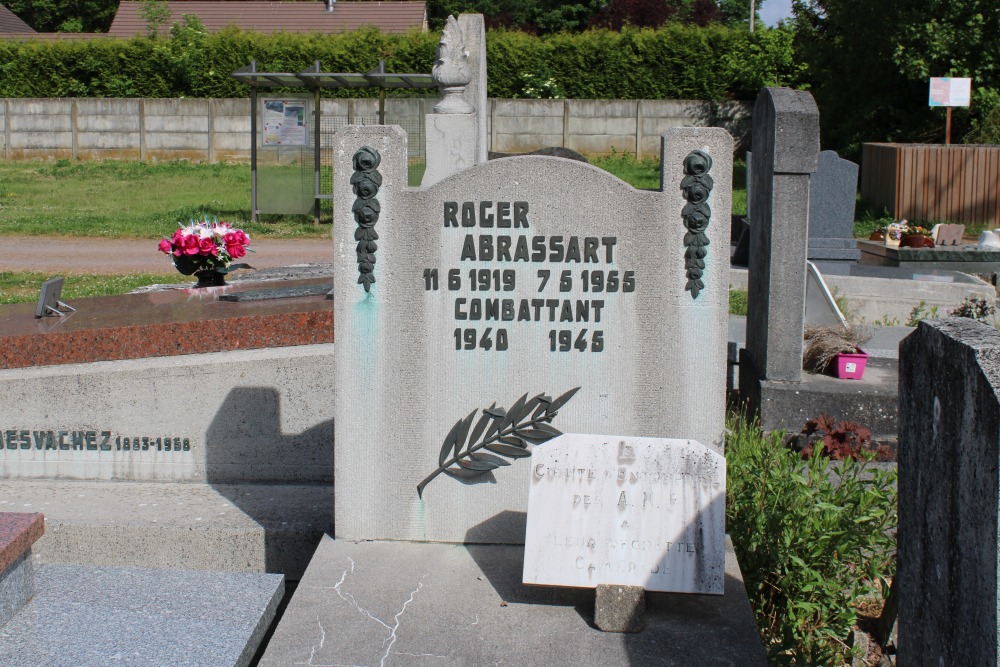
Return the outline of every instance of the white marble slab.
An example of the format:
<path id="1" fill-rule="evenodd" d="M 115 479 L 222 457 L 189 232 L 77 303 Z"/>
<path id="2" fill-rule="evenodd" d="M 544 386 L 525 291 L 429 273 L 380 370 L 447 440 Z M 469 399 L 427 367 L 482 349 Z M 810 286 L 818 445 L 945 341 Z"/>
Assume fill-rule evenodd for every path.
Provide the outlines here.
<path id="1" fill-rule="evenodd" d="M 723 594 L 725 564 L 725 458 L 709 448 L 693 440 L 577 434 L 565 434 L 533 449 L 523 576 L 523 583 L 593 588 L 600 584 L 639 585 L 650 591 Z"/>

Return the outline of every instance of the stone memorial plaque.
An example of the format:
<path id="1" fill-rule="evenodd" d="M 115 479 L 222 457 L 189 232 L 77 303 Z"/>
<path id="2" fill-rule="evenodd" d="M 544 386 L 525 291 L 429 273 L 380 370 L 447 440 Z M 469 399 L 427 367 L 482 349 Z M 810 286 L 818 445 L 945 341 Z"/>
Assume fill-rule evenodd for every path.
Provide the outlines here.
<path id="1" fill-rule="evenodd" d="M 335 521 L 337 538 L 521 544 L 524 537 L 530 448 L 564 431 L 690 437 L 721 453 L 724 431 L 732 139 L 725 130 L 713 128 L 672 129 L 664 138 L 662 190 L 638 190 L 591 164 L 549 157 L 513 157 L 481 164 L 422 188 L 407 187 L 406 137 L 398 127 L 352 126 L 339 131 L 334 138 L 334 219 L 335 323 Z"/>
<path id="2" fill-rule="evenodd" d="M 593 588 L 600 584 L 639 586 L 651 591 L 723 594 L 725 571 L 725 460 L 720 454 L 692 440 L 574 434 L 566 434 L 534 449 L 531 459 L 531 474 L 523 576 L 523 583 Z"/>
<path id="3" fill-rule="evenodd" d="M 936 245 L 941 246 L 962 244 L 965 231 L 965 224 L 941 224 L 935 226 L 936 231 L 934 240 Z"/>

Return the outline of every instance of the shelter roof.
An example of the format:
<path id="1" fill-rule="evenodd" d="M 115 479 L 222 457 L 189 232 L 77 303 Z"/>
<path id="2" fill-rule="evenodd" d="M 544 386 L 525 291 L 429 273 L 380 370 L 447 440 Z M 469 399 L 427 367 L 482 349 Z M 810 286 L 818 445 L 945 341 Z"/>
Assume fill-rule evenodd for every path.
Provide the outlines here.
<path id="1" fill-rule="evenodd" d="M 385 33 L 404 33 L 413 28 L 427 30 L 426 2 L 399 1 L 395 2 L 333 2 L 333 11 L 328 11 L 327 4 L 321 0 L 309 2 L 267 2 L 236 0 L 171 0 L 166 3 L 171 14 L 166 26 L 160 28 L 162 34 L 166 34 L 172 24 L 188 14 L 197 15 L 208 32 L 215 32 L 231 25 L 245 31 L 255 31 L 265 33 L 281 32 L 332 33 L 345 32 L 372 25 Z M 108 34 L 114 37 L 127 38 L 147 33 L 147 22 L 141 15 L 142 2 L 127 0 L 121 2 Z"/>
<path id="2" fill-rule="evenodd" d="M 11 34 L 36 33 L 29 25 L 4 6 L 0 4 L 0 34 Z"/>

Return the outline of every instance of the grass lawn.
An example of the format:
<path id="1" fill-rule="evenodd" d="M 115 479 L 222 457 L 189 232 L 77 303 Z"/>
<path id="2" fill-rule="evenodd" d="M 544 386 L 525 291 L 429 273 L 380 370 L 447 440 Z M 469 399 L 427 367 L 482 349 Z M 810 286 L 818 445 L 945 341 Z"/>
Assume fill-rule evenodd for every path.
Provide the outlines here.
<path id="1" fill-rule="evenodd" d="M 186 162 L 147 163 L 118 161 L 76 162 L 64 161 L 0 163 L 0 236 L 63 236 L 156 239 L 169 235 L 179 223 L 209 215 L 235 222 L 252 236 L 279 238 L 328 237 L 329 226 L 312 224 L 311 216 L 264 216 L 256 223 L 250 223 L 250 167 L 244 164 L 197 164 Z M 190 282 L 192 278 L 173 273 L 104 276 L 92 275 L 67 275 L 63 295 L 68 299 L 126 293 L 139 286 L 157 283 Z M 593 163 L 640 189 L 658 189 L 660 181 L 658 160 L 638 160 L 625 154 L 592 159 Z M 32 272 L 0 272 L 0 304 L 36 301 L 40 284 L 50 276 Z M 737 162 L 734 169 L 733 211 L 740 214 L 746 211 L 745 164 Z M 410 165 L 409 183 L 420 183 L 424 164 Z"/>
<path id="2" fill-rule="evenodd" d="M 114 275 L 76 274 L 66 274 L 61 299 L 70 303 L 73 299 L 123 294 L 145 285 L 172 283 L 193 283 L 191 276 L 184 276 L 175 271 L 171 273 L 157 274 L 151 273 Z M 37 301 L 41 283 L 52 277 L 51 274 L 36 272 L 0 272 L 0 304 L 23 303 L 32 303 Z"/>
<path id="3" fill-rule="evenodd" d="M 328 227 L 312 224 L 311 216 L 264 216 L 256 223 L 250 223 L 250 167 L 242 164 L 196 164 L 185 162 L 148 163 L 119 161 L 75 162 L 62 160 L 51 163 L 31 162 L 0 163 L 0 234 L 24 236 L 68 236 L 157 239 L 172 232 L 177 224 L 207 216 L 216 216 L 237 223 L 252 236 L 292 238 L 297 237 L 325 237 L 330 233 Z M 655 160 L 637 160 L 629 156 L 620 155 L 594 159 L 592 163 L 614 174 L 638 188 L 659 188 L 659 163 Z M 746 213 L 745 165 L 736 163 L 733 202 L 734 213 Z M 423 174 L 423 164 L 410 166 L 410 183 L 418 183 Z"/>
<path id="4" fill-rule="evenodd" d="M 0 163 L 0 234 L 32 236 L 50 235 L 156 239 L 172 232 L 178 223 L 208 215 L 238 222 L 251 235 L 290 238 L 328 235 L 329 230 L 313 225 L 307 216 L 274 216 L 266 222 L 249 223 L 250 195 L 250 169 L 248 165 L 225 164 L 195 164 L 184 162 L 150 163 L 115 161 L 73 163 L 62 160 L 52 163 Z"/>

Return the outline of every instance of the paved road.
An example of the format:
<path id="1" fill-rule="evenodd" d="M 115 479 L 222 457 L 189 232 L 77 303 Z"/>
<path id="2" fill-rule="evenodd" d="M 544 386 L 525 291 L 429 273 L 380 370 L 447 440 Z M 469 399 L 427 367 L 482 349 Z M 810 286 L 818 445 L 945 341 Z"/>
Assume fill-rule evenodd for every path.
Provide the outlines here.
<path id="1" fill-rule="evenodd" d="M 104 274 L 121 273 L 168 273 L 173 270 L 169 258 L 157 250 L 157 241 L 89 238 L 13 237 L 0 236 L 0 271 L 34 271 L 71 274 L 92 273 Z M 255 251 L 242 260 L 256 268 L 274 268 L 305 264 L 331 263 L 333 254 L 332 240 L 325 238 L 303 239 L 258 239 L 251 246 Z"/>

